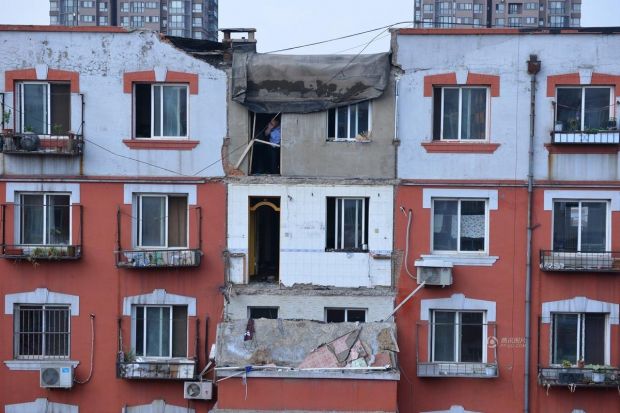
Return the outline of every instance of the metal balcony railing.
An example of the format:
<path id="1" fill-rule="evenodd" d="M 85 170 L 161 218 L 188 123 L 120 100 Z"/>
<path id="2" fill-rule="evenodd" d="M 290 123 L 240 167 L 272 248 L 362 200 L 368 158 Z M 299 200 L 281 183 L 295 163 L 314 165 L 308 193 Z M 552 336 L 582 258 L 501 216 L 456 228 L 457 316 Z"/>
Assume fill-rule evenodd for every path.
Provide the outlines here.
<path id="1" fill-rule="evenodd" d="M 456 362 L 452 363 L 438 362 L 428 363 L 422 362 L 418 362 L 417 367 L 417 377 L 461 377 L 484 378 L 493 378 L 498 377 L 498 367 L 497 363 L 464 363 Z"/>
<path id="2" fill-rule="evenodd" d="M 539 367 L 538 372 L 538 381 L 540 385 L 547 386 L 559 386 L 594 387 L 616 387 L 620 386 L 620 369 L 607 366 L 586 367 L 582 368 L 576 367 L 571 367 L 567 368 L 558 366 L 552 367 Z"/>
<path id="3" fill-rule="evenodd" d="M 0 151 L 5 154 L 18 155 L 34 155 L 57 156 L 80 156 L 83 152 L 84 142 L 83 135 L 72 134 L 64 135 L 50 135 L 27 133 L 17 133 L 15 134 L 0 134 Z"/>
<path id="4" fill-rule="evenodd" d="M 145 360 L 138 356 L 135 360 L 117 361 L 117 378 L 130 379 L 152 379 L 175 380 L 191 380 L 195 378 L 196 370 L 196 361 L 192 359 L 175 359 L 177 358 L 159 360 L 155 361 Z"/>
<path id="5" fill-rule="evenodd" d="M 620 144 L 620 130 L 599 130 L 597 131 L 582 131 L 560 132 L 551 132 L 552 139 L 552 143 L 557 144 Z"/>
<path id="6" fill-rule="evenodd" d="M 117 267 L 124 268 L 168 268 L 191 267 L 199 267 L 201 260 L 201 251 L 198 249 L 168 249 L 154 250 L 150 249 L 148 250 L 124 250 L 115 252 Z"/>
<path id="7" fill-rule="evenodd" d="M 0 257 L 2 258 L 18 260 L 39 261 L 52 261 L 77 260 L 81 258 L 81 246 L 77 245 L 43 245 L 39 246 L 11 245 L 4 244 L 0 252 Z"/>
<path id="8" fill-rule="evenodd" d="M 573 272 L 620 272 L 620 252 L 604 251 L 606 252 L 565 252 L 546 250 L 540 250 L 540 268 L 544 271 Z"/>

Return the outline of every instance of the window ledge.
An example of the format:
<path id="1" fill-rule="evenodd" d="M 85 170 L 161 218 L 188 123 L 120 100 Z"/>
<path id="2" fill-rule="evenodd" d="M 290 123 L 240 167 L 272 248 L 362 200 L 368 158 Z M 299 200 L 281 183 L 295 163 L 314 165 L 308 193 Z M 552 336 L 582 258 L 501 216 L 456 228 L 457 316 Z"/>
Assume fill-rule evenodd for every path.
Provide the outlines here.
<path id="1" fill-rule="evenodd" d="M 18 371 L 37 371 L 44 367 L 70 364 L 75 369 L 80 362 L 75 360 L 59 359 L 54 359 L 50 360 L 13 360 L 3 361 L 9 370 Z"/>
<path id="2" fill-rule="evenodd" d="M 436 261 L 438 260 L 452 263 L 453 266 L 492 266 L 499 258 L 498 256 L 480 255 L 449 254 L 432 254 L 428 255 L 423 255 L 421 256 L 423 260 L 427 260 Z"/>
<path id="3" fill-rule="evenodd" d="M 140 150 L 192 150 L 201 142 L 196 140 L 173 140 L 151 139 L 124 139 L 123 143 L 131 149 Z"/>
<path id="4" fill-rule="evenodd" d="M 494 153 L 501 144 L 496 143 L 482 142 L 478 143 L 462 142 L 448 142 L 434 141 L 432 142 L 422 142 L 421 146 L 425 149 L 427 153 L 467 153 L 490 154 Z"/>
<path id="5" fill-rule="evenodd" d="M 325 141 L 328 142 L 347 143 L 370 143 L 373 141 L 370 139 L 337 139 L 329 138 Z"/>

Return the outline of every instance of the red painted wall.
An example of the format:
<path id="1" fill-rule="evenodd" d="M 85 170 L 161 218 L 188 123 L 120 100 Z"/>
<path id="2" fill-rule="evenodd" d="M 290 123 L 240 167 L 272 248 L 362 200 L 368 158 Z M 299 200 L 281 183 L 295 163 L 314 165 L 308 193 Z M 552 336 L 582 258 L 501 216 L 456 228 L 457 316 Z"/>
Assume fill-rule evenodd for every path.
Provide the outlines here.
<path id="1" fill-rule="evenodd" d="M 214 342 L 216 326 L 221 317 L 223 300 L 218 288 L 224 283 L 224 264 L 221 253 L 225 249 L 226 217 L 226 187 L 222 182 L 197 183 L 197 200 L 202 209 L 203 258 L 199 268 L 147 270 L 116 269 L 114 253 L 116 246 L 116 209 L 123 204 L 123 183 L 80 183 L 83 212 L 83 257 L 75 262 L 15 262 L 0 258 L 0 295 L 3 301 L 6 294 L 32 291 L 40 287 L 52 291 L 80 296 L 80 315 L 71 318 L 71 342 L 70 359 L 81 361 L 74 373 L 79 381 L 88 377 L 90 366 L 90 313 L 95 314 L 95 353 L 92 379 L 86 385 L 75 384 L 71 390 L 50 390 L 39 388 L 39 371 L 11 371 L 4 365 L 0 365 L 0 404 L 31 402 L 38 398 L 46 398 L 50 401 L 79 405 L 80 411 L 97 413 L 118 412 L 124 406 L 148 404 L 157 399 L 164 399 L 169 405 L 188 406 L 183 396 L 183 382 L 146 380 L 142 381 L 117 379 L 115 362 L 118 349 L 118 320 L 122 315 L 122 297 L 150 293 L 155 289 L 164 289 L 169 293 L 195 297 L 197 301 L 197 317 L 189 317 L 188 356 L 195 355 L 195 319 L 200 319 L 199 371 L 205 366 L 205 319 L 209 317 L 208 346 Z M 5 332 L 0 341 L 0 360 L 11 360 L 13 356 L 12 340 L 13 316 L 0 313 L 0 331 Z M 130 346 L 130 317 L 122 317 L 123 340 L 128 351 Z M 198 412 L 207 412 L 213 404 L 202 401 L 191 401 L 190 406 Z M 126 219 L 120 232 L 128 237 L 132 230 Z M 4 202 L 5 184 L 0 182 L 0 198 Z M 128 241 L 123 245 L 129 247 Z"/>
<path id="2" fill-rule="evenodd" d="M 318 379 L 298 379 L 256 378 L 248 377 L 247 382 L 247 399 L 246 388 L 243 384 L 241 378 L 233 378 L 220 382 L 218 386 L 218 408 L 225 409 L 243 409 L 277 411 L 305 410 L 314 411 L 341 411 L 396 412 L 396 400 L 397 382 L 384 380 L 358 380 Z"/>
<path id="3" fill-rule="evenodd" d="M 498 210 L 490 210 L 489 245 L 489 255 L 500 257 L 492 266 L 454 266 L 453 271 L 453 285 L 445 287 L 424 287 L 406 304 L 400 309 L 396 316 L 400 354 L 401 379 L 398 390 L 398 404 L 400 412 L 412 412 L 446 410 L 453 405 L 461 405 L 467 410 L 485 412 L 501 411 L 506 413 L 523 411 L 524 348 L 513 344 L 501 343 L 502 338 L 524 338 L 524 307 L 527 192 L 523 188 L 491 187 L 481 189 L 498 189 Z M 422 328 L 415 328 L 420 318 L 420 304 L 422 299 L 448 298 L 453 294 L 464 294 L 466 298 L 496 301 L 499 378 L 417 378 L 416 344 L 419 340 L 420 357 L 427 357 L 427 332 Z M 401 206 L 407 211 L 411 209 L 413 216 L 410 234 L 409 269 L 416 276 L 414 261 L 431 252 L 431 208 L 423 209 L 423 187 L 402 185 L 397 188 L 395 204 L 395 249 L 404 254 L 407 223 L 407 216 L 400 211 Z M 402 264 L 398 277 L 397 305 L 419 285 L 409 277 Z"/>

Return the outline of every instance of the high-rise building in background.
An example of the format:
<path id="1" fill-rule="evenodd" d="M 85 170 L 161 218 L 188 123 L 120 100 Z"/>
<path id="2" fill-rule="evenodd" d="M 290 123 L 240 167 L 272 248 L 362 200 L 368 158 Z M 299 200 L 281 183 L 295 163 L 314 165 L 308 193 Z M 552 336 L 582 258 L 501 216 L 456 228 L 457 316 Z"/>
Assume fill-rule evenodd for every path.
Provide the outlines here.
<path id="1" fill-rule="evenodd" d="M 435 27 L 443 28 L 462 27 L 581 27 L 581 6 L 582 0 L 564 0 L 558 1 L 534 0 L 455 0 L 447 1 L 425 0 L 415 0 L 414 7 L 416 27 L 428 28 Z"/>
<path id="2" fill-rule="evenodd" d="M 217 41 L 218 35 L 218 0 L 184 0 L 138 1 L 98 0 L 89 1 L 67 0 L 50 0 L 50 24 L 68 26 L 119 26 L 129 28 L 141 28 L 161 31 L 165 35 L 187 37 Z"/>

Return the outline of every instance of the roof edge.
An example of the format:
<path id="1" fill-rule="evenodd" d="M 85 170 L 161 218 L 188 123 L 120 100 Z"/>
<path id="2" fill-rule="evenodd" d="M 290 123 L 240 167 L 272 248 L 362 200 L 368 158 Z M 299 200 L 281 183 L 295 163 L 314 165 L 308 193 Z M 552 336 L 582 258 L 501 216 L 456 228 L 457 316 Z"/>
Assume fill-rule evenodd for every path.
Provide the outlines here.
<path id="1" fill-rule="evenodd" d="M 46 25 L 8 25 L 2 24 L 0 27 L 0 32 L 65 32 L 98 33 L 129 33 L 129 31 L 121 27 L 113 26 L 72 26 Z"/>
<path id="2" fill-rule="evenodd" d="M 569 28 L 551 28 L 547 27 L 543 28 L 400 28 L 390 30 L 398 35 L 522 35 L 567 34 L 620 34 L 620 27 L 591 27 Z"/>

